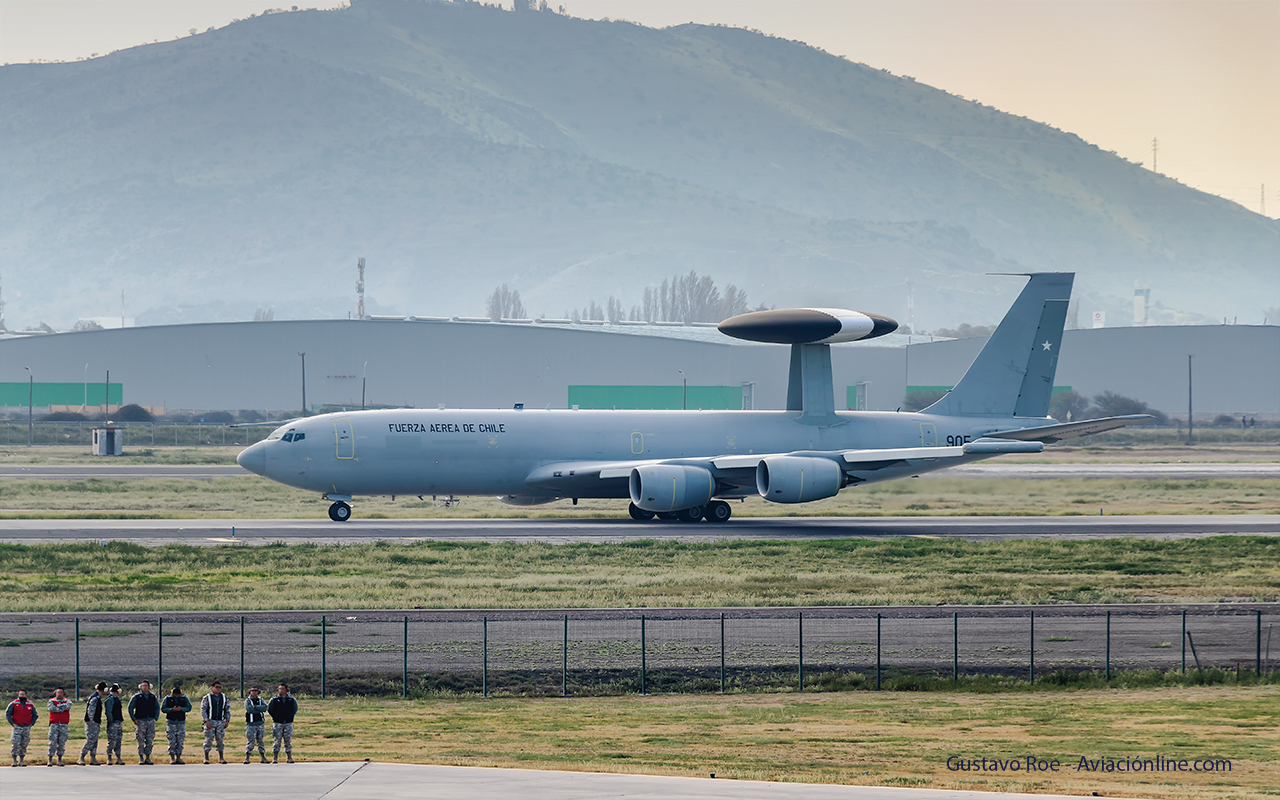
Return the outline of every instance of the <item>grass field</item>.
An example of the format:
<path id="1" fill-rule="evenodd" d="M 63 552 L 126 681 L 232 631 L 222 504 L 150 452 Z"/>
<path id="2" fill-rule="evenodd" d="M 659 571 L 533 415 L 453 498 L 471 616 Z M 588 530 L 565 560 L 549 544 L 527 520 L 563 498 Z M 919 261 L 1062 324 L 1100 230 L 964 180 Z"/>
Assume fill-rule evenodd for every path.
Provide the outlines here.
<path id="1" fill-rule="evenodd" d="M 916 480 L 903 480 L 847 489 L 837 497 L 798 506 L 768 503 L 755 497 L 732 505 L 736 516 L 1016 515 L 1020 516 L 1123 514 L 1280 514 L 1280 494 L 1273 479 L 1134 480 L 1130 479 L 1072 479 L 1034 480 L 938 477 Z M 279 485 L 257 476 L 209 479 L 110 479 L 60 480 L 0 479 L 0 518 L 326 518 L 327 505 L 317 495 Z M 357 498 L 355 516 L 362 519 L 539 517 L 626 518 L 626 500 L 583 500 L 575 507 L 568 500 L 532 508 L 507 506 L 492 497 L 466 497 L 460 505 L 447 509 L 414 497 Z"/>
<path id="2" fill-rule="evenodd" d="M 359 760 L 655 774 L 738 780 L 772 780 L 930 788 L 1184 799 L 1269 800 L 1280 795 L 1280 685 L 1107 690 L 1047 690 L 1010 693 L 854 693 L 582 698 L 471 698 L 416 700 L 303 698 L 293 746 L 302 760 Z M 1157 755 L 1176 760 L 1230 760 L 1230 772 L 1129 773 L 1080 770 L 1080 759 L 1154 759 Z M 951 758 L 1017 760 L 1020 769 L 971 772 L 947 770 Z M 1045 763 L 1042 771 L 1026 772 L 1027 757 Z M 193 698 L 204 690 L 186 687 Z"/>
<path id="3" fill-rule="evenodd" d="M 1170 541 L 1123 539 L 1063 542 L 1040 539 L 978 543 L 941 539 L 841 540 L 689 543 L 648 541 L 614 544 L 425 543 L 409 545 L 202 547 L 171 545 L 152 548 L 130 544 L 0 545 L 0 611 L 199 610 L 352 608 L 598 608 L 835 605 L 904 605 L 1033 603 L 1182 602 L 1239 600 L 1274 601 L 1280 596 L 1280 540 L 1272 537 L 1219 537 Z"/>

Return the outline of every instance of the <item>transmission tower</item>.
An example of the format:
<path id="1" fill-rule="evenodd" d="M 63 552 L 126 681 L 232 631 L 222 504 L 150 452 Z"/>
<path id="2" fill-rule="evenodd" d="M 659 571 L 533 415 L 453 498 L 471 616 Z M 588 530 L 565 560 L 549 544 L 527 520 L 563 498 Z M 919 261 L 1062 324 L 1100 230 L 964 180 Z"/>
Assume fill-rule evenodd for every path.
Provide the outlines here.
<path id="1" fill-rule="evenodd" d="M 1152 143 L 1153 163 L 1153 172 L 1158 172 L 1158 139 L 1153 137 Z"/>
<path id="2" fill-rule="evenodd" d="M 365 258 L 359 257 L 357 262 L 358 268 L 358 280 L 357 284 L 358 300 L 357 319 L 365 319 L 365 302 L 364 298 L 365 282 Z"/>

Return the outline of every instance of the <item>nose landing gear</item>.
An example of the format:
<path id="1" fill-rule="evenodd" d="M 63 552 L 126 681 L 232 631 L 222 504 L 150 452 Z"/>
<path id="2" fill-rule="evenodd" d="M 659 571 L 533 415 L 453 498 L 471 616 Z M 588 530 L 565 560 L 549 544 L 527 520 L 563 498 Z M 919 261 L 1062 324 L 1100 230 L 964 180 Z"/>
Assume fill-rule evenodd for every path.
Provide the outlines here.
<path id="1" fill-rule="evenodd" d="M 345 502 L 338 501 L 331 504 L 328 510 L 329 518 L 336 522 L 345 522 L 349 520 L 351 515 L 351 506 Z"/>

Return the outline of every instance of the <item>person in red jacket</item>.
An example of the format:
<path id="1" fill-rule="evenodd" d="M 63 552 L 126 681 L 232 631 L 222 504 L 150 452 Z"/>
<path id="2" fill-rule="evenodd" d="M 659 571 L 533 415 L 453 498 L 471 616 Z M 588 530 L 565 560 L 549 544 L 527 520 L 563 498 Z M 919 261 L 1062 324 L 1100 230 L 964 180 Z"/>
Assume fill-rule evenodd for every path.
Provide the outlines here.
<path id="1" fill-rule="evenodd" d="M 49 742 L 47 766 L 54 766 L 53 757 L 57 757 L 57 766 L 65 766 L 63 758 L 69 734 L 70 711 L 72 704 L 72 700 L 66 696 L 65 689 L 58 687 L 55 691 L 55 696 L 48 701 L 48 709 L 50 713 L 48 737 Z"/>
<path id="2" fill-rule="evenodd" d="M 6 710 L 6 720 L 13 728 L 11 740 L 12 746 L 13 766 L 26 766 L 25 757 L 30 741 L 31 728 L 38 719 L 38 713 L 34 705 L 30 703 L 26 691 L 19 691 L 16 698 L 9 704 Z"/>

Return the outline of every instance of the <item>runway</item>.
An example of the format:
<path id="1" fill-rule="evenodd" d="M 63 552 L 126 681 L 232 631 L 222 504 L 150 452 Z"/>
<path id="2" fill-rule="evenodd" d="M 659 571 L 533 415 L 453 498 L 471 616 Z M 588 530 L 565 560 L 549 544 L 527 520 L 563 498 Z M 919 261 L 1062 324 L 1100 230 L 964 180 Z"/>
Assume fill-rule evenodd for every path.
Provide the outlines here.
<path id="1" fill-rule="evenodd" d="M 649 539 L 688 541 L 757 540 L 794 540 L 849 538 L 934 537 L 978 541 L 1044 538 L 1075 540 L 1127 537 L 1174 539 L 1227 535 L 1280 536 L 1280 515 L 1152 515 L 1148 516 L 961 517 L 741 517 L 724 524 L 592 519 L 472 519 L 358 520 L 342 523 L 313 519 L 246 520 L 214 519 L 172 520 L 4 520 L 0 525 L 0 543 L 25 543 L 120 540 L 149 545 L 176 543 L 203 545 L 290 543 L 350 544 L 373 541 L 415 542 L 424 540 L 488 542 L 611 543 Z"/>
<path id="2" fill-rule="evenodd" d="M 1204 478 L 1237 479 L 1280 478 L 1280 463 L 1251 463 L 1065 464 L 1009 463 L 984 463 L 955 467 L 923 475 L 922 479 L 954 477 L 1000 479 L 1045 480 L 1069 478 L 1095 479 L 1188 480 Z M 208 480 L 214 478 L 253 477 L 239 465 L 145 465 L 104 463 L 100 464 L 62 464 L 0 465 L 0 479 L 69 480 L 104 479 L 150 479 L 167 478 Z"/>
<path id="3" fill-rule="evenodd" d="M 466 767 L 368 763 L 356 761 L 265 765 L 191 765 L 172 772 L 169 767 L 53 768 L 6 769 L 0 773 L 0 784 L 14 797 L 61 796 L 86 800 L 134 798 L 159 785 L 166 798 L 196 798 L 296 800 L 377 798 L 384 800 L 414 800 L 428 796 L 437 800 L 493 800 L 520 797 L 529 800 L 583 800 L 605 798 L 620 800 L 827 800 L 1065 800 L 1065 795 L 1034 794 L 772 782 L 723 779 Z"/>

